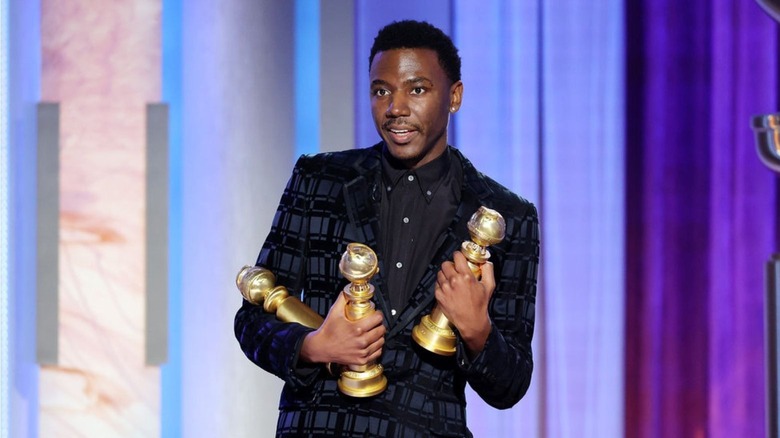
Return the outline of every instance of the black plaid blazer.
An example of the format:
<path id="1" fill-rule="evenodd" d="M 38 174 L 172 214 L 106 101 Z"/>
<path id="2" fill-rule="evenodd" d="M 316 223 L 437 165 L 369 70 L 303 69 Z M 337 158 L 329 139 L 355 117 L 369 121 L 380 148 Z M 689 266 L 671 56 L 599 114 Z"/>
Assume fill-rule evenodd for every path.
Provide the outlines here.
<path id="1" fill-rule="evenodd" d="M 476 170 L 457 149 L 451 148 L 463 165 L 464 183 L 459 207 L 449 229 L 438 239 L 439 249 L 407 305 L 393 322 L 386 319 L 388 330 L 381 360 L 389 386 L 382 394 L 366 399 L 351 398 L 338 392 L 337 381 L 322 368 L 296 364 L 300 346 L 309 329 L 297 324 L 282 323 L 259 307 L 244 301 L 235 318 L 235 334 L 246 356 L 263 369 L 283 379 L 285 384 L 281 397 L 276 436 L 367 436 L 390 437 L 430 436 L 472 436 L 466 425 L 464 386 L 467 382 L 489 405 L 503 410 L 516 404 L 528 389 L 533 366 L 531 349 L 539 252 L 539 226 L 535 207 Z M 349 242 L 365 243 L 377 252 L 381 269 L 371 280 L 376 288 L 374 300 L 378 309 L 388 316 L 390 300 L 384 289 L 382 248 L 378 248 L 381 163 L 381 143 L 369 148 L 301 157 L 296 164 L 257 262 L 275 273 L 278 285 L 284 285 L 292 293 L 301 292 L 303 301 L 324 317 L 347 282 L 340 274 L 338 264 Z M 412 327 L 433 308 L 435 279 L 441 262 L 449 260 L 464 240 L 471 240 L 465 223 L 481 204 L 500 212 L 506 220 L 506 239 L 490 248 L 497 283 L 489 309 L 493 327 L 483 352 L 471 362 L 460 344 L 455 357 L 440 357 L 419 348 L 411 338 Z"/>

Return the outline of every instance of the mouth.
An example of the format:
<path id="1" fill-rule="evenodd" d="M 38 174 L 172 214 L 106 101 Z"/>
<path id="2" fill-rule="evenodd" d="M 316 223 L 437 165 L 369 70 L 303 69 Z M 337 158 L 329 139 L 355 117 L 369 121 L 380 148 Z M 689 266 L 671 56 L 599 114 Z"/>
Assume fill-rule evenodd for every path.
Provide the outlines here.
<path id="1" fill-rule="evenodd" d="M 389 138 L 393 143 L 402 145 L 408 143 L 415 137 L 418 132 L 418 130 L 413 127 L 404 125 L 405 126 L 397 126 L 389 125 L 384 127 L 387 134 Z"/>

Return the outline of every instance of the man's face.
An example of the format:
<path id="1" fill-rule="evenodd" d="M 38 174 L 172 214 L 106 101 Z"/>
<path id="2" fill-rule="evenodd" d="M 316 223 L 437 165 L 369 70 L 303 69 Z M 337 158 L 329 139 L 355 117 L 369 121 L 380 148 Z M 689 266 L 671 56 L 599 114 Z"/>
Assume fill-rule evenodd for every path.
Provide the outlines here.
<path id="1" fill-rule="evenodd" d="M 439 63 L 437 53 L 429 49 L 395 49 L 377 53 L 370 69 L 371 98 L 372 114 L 378 132 L 384 141 L 390 154 L 409 168 L 417 168 L 435 159 L 447 148 L 447 129 L 450 112 L 456 112 L 460 105 L 462 94 L 462 85 L 460 81 L 452 84 Z"/>

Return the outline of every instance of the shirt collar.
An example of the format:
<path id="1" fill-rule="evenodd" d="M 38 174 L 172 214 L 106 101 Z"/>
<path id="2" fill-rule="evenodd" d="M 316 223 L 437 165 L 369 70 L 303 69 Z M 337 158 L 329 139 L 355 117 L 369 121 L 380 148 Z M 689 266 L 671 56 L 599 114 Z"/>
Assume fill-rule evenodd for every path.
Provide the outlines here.
<path id="1" fill-rule="evenodd" d="M 407 169 L 391 158 L 383 147 L 382 159 L 383 179 L 387 188 L 391 189 L 395 187 L 402 178 L 408 178 L 409 175 L 413 175 L 424 198 L 429 202 L 450 172 L 452 159 L 449 146 L 441 155 L 430 162 L 417 169 Z"/>

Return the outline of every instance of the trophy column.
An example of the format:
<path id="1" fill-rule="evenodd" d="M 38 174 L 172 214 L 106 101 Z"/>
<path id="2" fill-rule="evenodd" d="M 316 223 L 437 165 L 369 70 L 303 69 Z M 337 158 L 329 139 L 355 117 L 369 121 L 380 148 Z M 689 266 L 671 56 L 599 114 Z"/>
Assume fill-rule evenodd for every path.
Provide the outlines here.
<path id="1" fill-rule="evenodd" d="M 482 206 L 472 216 L 467 225 L 472 241 L 464 241 L 461 246 L 461 251 L 468 261 L 470 269 L 477 279 L 481 279 L 481 266 L 488 261 L 490 254 L 486 247 L 500 243 L 505 235 L 505 223 L 503 217 L 496 211 Z M 457 338 L 449 321 L 436 304 L 430 315 L 423 316 L 420 323 L 413 328 L 412 337 L 420 346 L 433 353 L 445 356 L 453 356 L 456 350 Z"/>
<path id="2" fill-rule="evenodd" d="M 357 243 L 350 243 L 342 257 L 339 266 L 342 275 L 351 282 L 343 289 L 347 302 L 345 310 L 347 319 L 354 321 L 364 318 L 375 311 L 374 303 L 370 301 L 374 294 L 374 286 L 369 283 L 370 278 L 378 272 L 378 262 L 376 254 L 368 246 Z M 381 393 L 387 387 L 387 380 L 383 373 L 382 365 L 373 362 L 365 365 L 348 365 L 342 372 L 338 382 L 338 387 L 342 393 L 355 397 L 369 397 Z"/>

